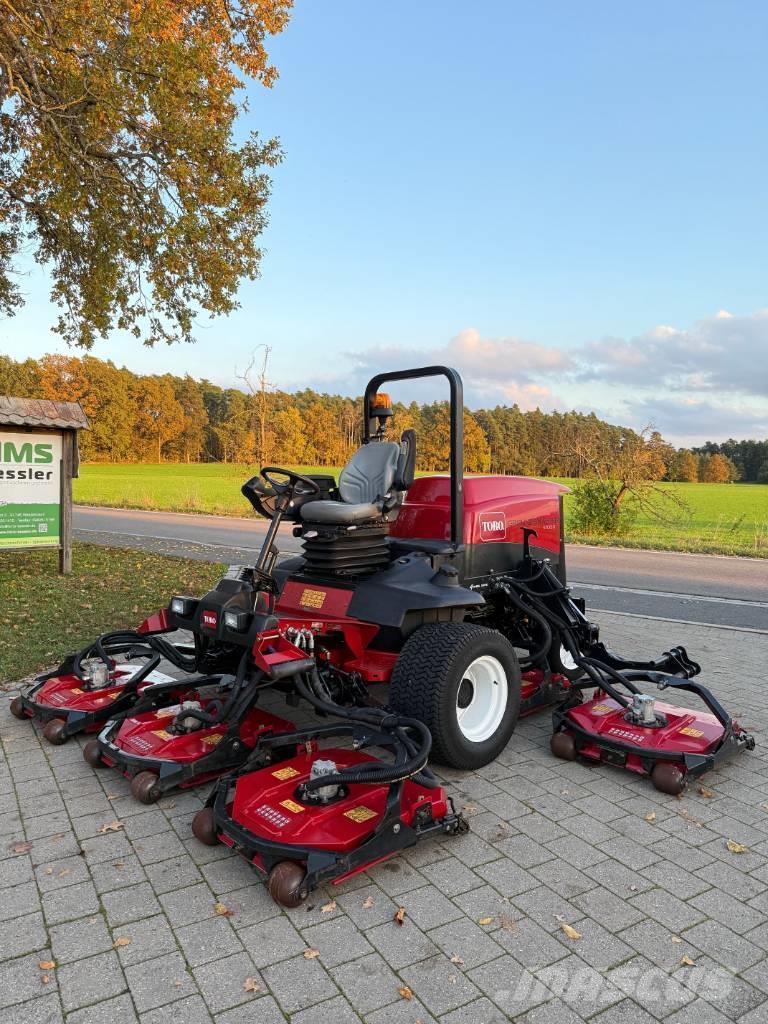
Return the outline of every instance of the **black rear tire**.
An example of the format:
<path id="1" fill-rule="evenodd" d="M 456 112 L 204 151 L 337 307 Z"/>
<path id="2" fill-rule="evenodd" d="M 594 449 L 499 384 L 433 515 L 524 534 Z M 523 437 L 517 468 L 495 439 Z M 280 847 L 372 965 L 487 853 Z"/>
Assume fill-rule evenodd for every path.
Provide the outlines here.
<path id="1" fill-rule="evenodd" d="M 516 654 L 510 642 L 498 631 L 467 623 L 442 623 L 420 627 L 406 642 L 396 662 L 390 685 L 390 704 L 397 712 L 419 719 L 430 729 L 433 738 L 431 758 L 435 761 L 461 770 L 474 770 L 490 763 L 504 750 L 514 731 L 520 710 L 521 673 Z M 504 673 L 507 690 L 506 703 L 497 725 L 490 734 L 480 739 L 471 739 L 459 723 L 459 704 L 467 698 L 461 696 L 467 688 L 466 672 L 482 658 L 491 659 L 489 665 L 499 664 Z M 502 685 L 505 680 L 498 680 L 492 685 Z M 476 699 L 473 690 L 469 701 Z"/>

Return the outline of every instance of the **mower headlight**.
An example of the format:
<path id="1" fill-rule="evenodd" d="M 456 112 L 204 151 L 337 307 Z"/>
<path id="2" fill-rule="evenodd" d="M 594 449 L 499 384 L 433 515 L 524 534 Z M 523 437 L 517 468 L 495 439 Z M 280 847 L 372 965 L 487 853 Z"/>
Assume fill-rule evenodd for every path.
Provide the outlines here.
<path id="1" fill-rule="evenodd" d="M 239 632 L 243 632 L 247 630 L 250 619 L 250 613 L 246 611 L 230 611 L 224 611 L 224 624 L 227 629 Z"/>
<path id="2" fill-rule="evenodd" d="M 181 596 L 176 596 L 171 599 L 170 606 L 171 612 L 182 617 L 187 618 L 191 617 L 198 602 L 196 598 Z"/>

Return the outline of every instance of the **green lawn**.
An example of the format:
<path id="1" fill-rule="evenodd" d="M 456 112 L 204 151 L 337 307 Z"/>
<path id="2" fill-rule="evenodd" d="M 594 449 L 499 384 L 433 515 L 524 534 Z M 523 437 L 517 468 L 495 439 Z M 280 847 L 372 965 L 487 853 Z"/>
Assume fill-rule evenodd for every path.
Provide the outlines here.
<path id="1" fill-rule="evenodd" d="M 682 515 L 673 523 L 660 523 L 647 516 L 641 516 L 629 534 L 617 542 L 568 534 L 569 541 L 597 543 L 618 543 L 624 546 L 768 557 L 768 485 L 686 484 L 667 484 L 662 486 L 674 489 L 687 503 L 691 513 Z M 250 515 L 250 507 L 239 491 L 241 483 L 256 472 L 256 467 L 215 464 L 173 465 L 93 465 L 81 467 L 81 478 L 74 483 L 75 500 L 85 504 L 231 515 Z M 300 471 L 313 472 L 312 467 L 293 467 Z"/>
<path id="2" fill-rule="evenodd" d="M 199 593 L 209 589 L 221 576 L 224 566 L 142 552 L 75 543 L 73 554 L 73 573 L 67 576 L 57 575 L 57 552 L 0 552 L 0 592 L 3 596 L 0 612 L 0 684 L 16 680 L 61 660 L 67 653 L 80 649 L 101 633 L 123 627 L 131 628 L 139 624 L 148 614 L 166 606 L 173 593 Z"/>

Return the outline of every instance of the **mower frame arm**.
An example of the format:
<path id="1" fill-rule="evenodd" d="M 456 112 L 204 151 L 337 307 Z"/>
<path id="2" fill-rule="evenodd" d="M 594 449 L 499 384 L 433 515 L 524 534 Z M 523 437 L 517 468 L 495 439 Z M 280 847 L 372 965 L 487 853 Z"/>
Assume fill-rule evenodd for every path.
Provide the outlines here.
<path id="1" fill-rule="evenodd" d="M 450 469 L 451 545 L 455 551 L 463 544 L 463 485 L 464 463 L 463 422 L 463 386 L 460 375 L 455 369 L 441 365 L 379 373 L 371 378 L 365 388 L 363 407 L 363 443 L 368 444 L 371 440 L 370 424 L 371 400 L 382 383 L 386 382 L 440 376 L 447 378 L 450 389 Z"/>

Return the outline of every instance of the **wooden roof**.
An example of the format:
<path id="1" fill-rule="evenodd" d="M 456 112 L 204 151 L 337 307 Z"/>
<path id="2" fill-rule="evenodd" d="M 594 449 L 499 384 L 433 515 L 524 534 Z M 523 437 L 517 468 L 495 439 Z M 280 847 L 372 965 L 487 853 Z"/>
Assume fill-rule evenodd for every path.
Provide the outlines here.
<path id="1" fill-rule="evenodd" d="M 0 426 L 32 426 L 74 430 L 89 427 L 89 422 L 79 403 L 4 396 L 0 395 Z"/>

